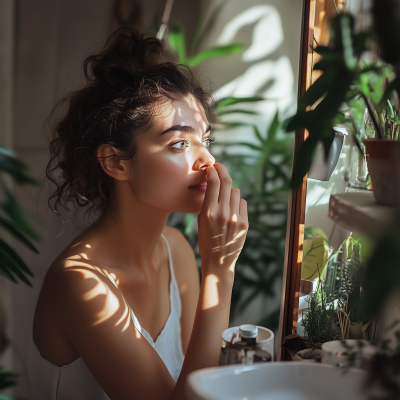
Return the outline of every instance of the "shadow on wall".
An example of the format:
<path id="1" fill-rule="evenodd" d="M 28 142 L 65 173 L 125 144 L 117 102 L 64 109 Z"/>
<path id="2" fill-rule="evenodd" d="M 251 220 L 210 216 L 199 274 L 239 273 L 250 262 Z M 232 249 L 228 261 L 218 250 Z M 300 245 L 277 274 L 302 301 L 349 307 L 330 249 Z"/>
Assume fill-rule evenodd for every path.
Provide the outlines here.
<path id="1" fill-rule="evenodd" d="M 281 118 L 295 110 L 297 102 L 295 78 L 290 60 L 284 49 L 284 35 L 281 18 L 278 9 L 271 5 L 256 5 L 244 10 L 230 20 L 224 27 L 216 39 L 216 45 L 249 42 L 248 47 L 239 57 L 238 63 L 244 71 L 228 82 L 224 82 L 215 94 L 217 99 L 229 96 L 242 97 L 261 96 L 266 100 L 255 103 L 243 104 L 242 108 L 258 112 L 259 116 L 242 116 L 243 122 L 258 125 L 260 131 L 265 131 L 276 111 L 280 110 Z M 219 141 L 246 140 L 251 142 L 253 134 L 251 128 L 241 127 L 226 134 L 219 134 Z M 220 68 L 214 66 L 212 76 L 227 73 L 226 68 L 223 64 Z M 236 2 L 229 2 L 229 6 Z"/>

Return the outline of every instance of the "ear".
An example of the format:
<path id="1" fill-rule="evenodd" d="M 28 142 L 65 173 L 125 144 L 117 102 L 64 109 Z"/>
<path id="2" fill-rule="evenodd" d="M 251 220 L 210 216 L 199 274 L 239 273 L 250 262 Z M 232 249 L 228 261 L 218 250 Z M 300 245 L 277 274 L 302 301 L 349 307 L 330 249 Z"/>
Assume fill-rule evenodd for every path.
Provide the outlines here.
<path id="1" fill-rule="evenodd" d="M 120 181 L 127 180 L 129 176 L 129 160 L 123 160 L 118 157 L 118 150 L 111 146 L 107 144 L 102 144 L 97 150 L 97 159 L 105 173 L 111 177 L 115 179 Z"/>

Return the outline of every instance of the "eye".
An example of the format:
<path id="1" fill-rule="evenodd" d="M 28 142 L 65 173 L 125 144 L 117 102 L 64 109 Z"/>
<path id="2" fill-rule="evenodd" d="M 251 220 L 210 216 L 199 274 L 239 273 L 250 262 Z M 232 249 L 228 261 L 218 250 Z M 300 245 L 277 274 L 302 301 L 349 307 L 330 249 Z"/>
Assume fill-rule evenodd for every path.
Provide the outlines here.
<path id="1" fill-rule="evenodd" d="M 210 148 L 212 143 L 216 140 L 215 139 L 214 137 L 210 135 L 209 137 L 203 140 L 203 142 L 202 142 L 205 147 Z"/>
<path id="2" fill-rule="evenodd" d="M 189 147 L 189 140 L 185 139 L 184 139 L 179 140 L 179 141 L 172 144 L 172 147 L 179 149 L 184 149 L 185 147 Z"/>

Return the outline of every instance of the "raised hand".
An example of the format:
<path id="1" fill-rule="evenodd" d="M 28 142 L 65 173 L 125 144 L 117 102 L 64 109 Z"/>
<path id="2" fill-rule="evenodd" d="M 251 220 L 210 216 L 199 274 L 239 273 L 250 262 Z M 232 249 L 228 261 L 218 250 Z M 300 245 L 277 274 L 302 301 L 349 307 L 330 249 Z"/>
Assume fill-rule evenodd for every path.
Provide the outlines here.
<path id="1" fill-rule="evenodd" d="M 207 167 L 207 188 L 201 212 L 198 216 L 199 238 L 198 242 L 202 263 L 202 275 L 212 274 L 222 278 L 224 276 L 229 275 L 233 276 L 235 264 L 243 247 L 248 228 L 247 202 L 240 198 L 240 190 L 236 188 L 232 188 L 232 180 L 223 164 L 214 163 L 214 167 Z"/>

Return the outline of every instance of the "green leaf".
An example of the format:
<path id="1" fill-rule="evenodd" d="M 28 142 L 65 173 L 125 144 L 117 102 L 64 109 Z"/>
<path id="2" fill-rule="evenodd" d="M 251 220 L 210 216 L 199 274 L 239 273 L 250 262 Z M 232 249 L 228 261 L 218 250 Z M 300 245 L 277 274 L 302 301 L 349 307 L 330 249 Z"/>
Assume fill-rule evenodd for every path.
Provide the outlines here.
<path id="1" fill-rule="evenodd" d="M 5 157 L 0 155 L 0 170 L 8 174 L 12 177 L 14 181 L 20 184 L 29 184 L 37 186 L 39 185 L 39 182 L 26 174 L 25 172 L 26 168 L 25 164 L 24 164 L 17 159 L 12 157 Z"/>
<path id="2" fill-rule="evenodd" d="M 304 94 L 300 100 L 297 108 L 301 111 L 306 111 L 306 108 L 313 105 L 324 96 L 329 87 L 329 79 L 324 75 L 318 78 Z"/>
<path id="3" fill-rule="evenodd" d="M 178 23 L 175 23 L 169 33 L 168 40 L 169 43 L 173 50 L 174 49 L 177 53 L 179 58 L 179 62 L 181 63 L 185 63 L 187 62 L 186 53 L 186 47 L 184 34 L 182 26 Z"/>
<path id="4" fill-rule="evenodd" d="M 12 193 L 3 184 L 2 188 L 6 197 L 6 201 L 0 204 L 0 206 L 9 218 L 14 224 L 16 229 L 17 229 L 22 233 L 34 240 L 38 241 L 42 239 L 30 226 L 27 221 L 24 215 L 24 211 L 19 205 Z"/>
<path id="5" fill-rule="evenodd" d="M 13 276 L 9 270 L 8 266 L 7 268 L 0 260 L 0 275 L 1 275 L 7 279 L 13 282 L 14 283 L 18 284 L 18 282 L 16 278 Z"/>
<path id="6" fill-rule="evenodd" d="M 20 375 L 12 372 L 4 371 L 3 367 L 0 367 L 1 368 L 0 373 L 0 390 L 3 390 L 16 384 L 16 378 Z M 8 396 L 0 395 L 2 396 L 9 399 Z"/>
<path id="7" fill-rule="evenodd" d="M 185 228 L 184 232 L 187 236 L 191 234 L 193 230 L 194 214 L 190 213 L 186 213 L 188 214 L 185 214 L 184 225 L 185 223 Z"/>
<path id="8" fill-rule="evenodd" d="M 35 246 L 17 229 L 8 221 L 2 217 L 0 215 L 0 226 L 1 226 L 10 234 L 31 250 L 38 254 L 40 254 L 39 253 Z"/>
<path id="9" fill-rule="evenodd" d="M 363 74 L 361 75 L 360 76 L 360 84 L 361 82 L 360 90 L 367 98 L 370 96 L 370 92 L 367 77 Z"/>
<path id="10" fill-rule="evenodd" d="M 244 46 L 240 44 L 232 44 L 228 45 L 218 46 L 211 48 L 207 49 L 199 53 L 192 57 L 187 60 L 187 64 L 192 67 L 196 66 L 202 62 L 211 58 L 235 54 L 242 50 Z"/>
<path id="11" fill-rule="evenodd" d="M 216 105 L 217 109 L 219 109 L 240 103 L 255 102 L 265 100 L 263 97 L 255 96 L 251 97 L 230 97 L 222 98 L 221 100 L 217 101 L 215 105 Z"/>
<path id="12" fill-rule="evenodd" d="M 244 142 L 233 142 L 229 143 L 224 143 L 224 146 L 244 146 L 249 148 L 253 150 L 260 151 L 262 151 L 262 149 L 261 147 L 250 143 Z"/>
<path id="13" fill-rule="evenodd" d="M 232 114 L 238 113 L 239 114 L 255 115 L 259 115 L 261 113 L 254 111 L 242 109 L 224 109 L 216 113 L 221 116 L 223 115 Z"/>
<path id="14" fill-rule="evenodd" d="M 278 133 L 280 125 L 279 112 L 278 110 L 277 110 L 270 125 L 269 126 L 267 132 L 267 140 L 266 144 L 267 146 L 271 146 L 274 141 L 275 141 L 277 133 Z"/>
<path id="15" fill-rule="evenodd" d="M 15 264 L 18 265 L 21 270 L 28 275 L 32 277 L 34 276 L 32 272 L 25 263 L 15 250 L 11 247 L 4 241 L 0 238 L 0 251 L 8 257 L 6 258 L 12 259 Z"/>
<path id="16" fill-rule="evenodd" d="M 296 157 L 295 165 L 293 169 L 291 184 L 291 189 L 297 189 L 301 185 L 303 181 L 303 177 L 307 174 L 311 166 L 317 142 L 309 136 L 301 146 Z"/>
<path id="17" fill-rule="evenodd" d="M 25 275 L 21 270 L 19 265 L 15 263 L 13 259 L 10 258 L 6 252 L 5 253 L 1 247 L 0 246 L 0 251 L 1 259 L 0 264 L 3 271 L 7 269 L 10 274 L 14 274 L 15 275 L 22 281 L 29 286 L 32 287 L 32 285 Z"/>
<path id="18" fill-rule="evenodd" d="M 327 236 L 324 231 L 320 228 L 312 226 L 310 227 L 306 227 L 304 230 L 304 239 L 311 239 L 316 237 L 320 237 L 323 239 L 325 251 L 329 251 L 329 241 Z"/>
<path id="19" fill-rule="evenodd" d="M 346 123 L 346 117 L 344 113 L 339 111 L 336 115 L 332 121 L 332 125 L 336 126 L 344 123 L 345 121 Z"/>
<path id="20" fill-rule="evenodd" d="M 354 36 L 353 42 L 353 46 L 355 54 L 358 59 L 367 49 L 366 43 L 370 36 L 371 36 L 370 32 L 362 32 Z"/>
<path id="21" fill-rule="evenodd" d="M 299 111 L 298 109 L 298 111 L 293 117 L 287 118 L 283 123 L 283 127 L 284 125 L 286 133 L 291 133 L 298 130 L 303 129 L 307 122 L 306 122 L 308 115 L 306 115 L 310 112 Z"/>
<path id="22" fill-rule="evenodd" d="M 7 148 L 0 145 L 0 156 L 13 157 L 17 158 L 16 157 L 16 153 L 12 150 Z"/>
<path id="23" fill-rule="evenodd" d="M 245 126 L 250 126 L 250 123 L 246 122 L 236 122 L 232 121 L 234 122 L 223 122 L 221 123 L 221 127 L 218 129 L 221 130 L 231 129 L 233 128 Z"/>
<path id="24" fill-rule="evenodd" d="M 261 133 L 259 131 L 258 127 L 255 125 L 253 125 L 253 130 L 254 134 L 260 143 L 262 148 L 262 146 L 264 146 L 266 141 L 264 139 L 261 135 Z"/>
<path id="25" fill-rule="evenodd" d="M 304 239 L 303 246 L 303 258 L 301 270 L 301 279 L 310 280 L 317 278 L 322 274 L 323 267 L 324 263 L 325 250 L 324 245 L 324 240 L 320 237 L 314 237 L 310 239 Z"/>
<path id="26" fill-rule="evenodd" d="M 365 277 L 364 294 L 365 309 L 371 314 L 378 313 L 384 306 L 389 295 L 400 288 L 400 268 L 397 268 L 400 257 L 400 232 L 397 226 L 395 229 L 388 229 L 379 239 L 375 245 L 373 252 L 369 260 L 367 260 Z"/>

